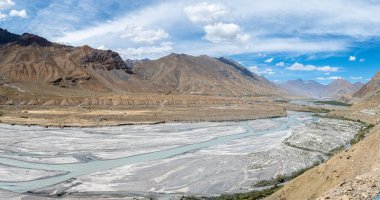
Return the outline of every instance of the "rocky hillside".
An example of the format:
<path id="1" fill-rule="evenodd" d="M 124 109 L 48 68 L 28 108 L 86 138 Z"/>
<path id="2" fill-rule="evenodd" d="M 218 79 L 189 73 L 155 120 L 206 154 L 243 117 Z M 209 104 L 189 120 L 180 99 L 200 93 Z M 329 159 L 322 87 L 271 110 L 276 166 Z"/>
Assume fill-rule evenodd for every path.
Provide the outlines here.
<path id="1" fill-rule="evenodd" d="M 134 66 L 134 71 L 139 78 L 149 81 L 158 86 L 164 88 L 167 92 L 174 93 L 201 94 L 214 95 L 269 95 L 277 93 L 277 88 L 267 80 L 250 72 L 249 71 L 232 64 L 228 64 L 217 59 L 206 56 L 198 56 L 198 57 L 182 54 L 171 54 L 157 60 L 139 63 Z"/>
<path id="2" fill-rule="evenodd" d="M 172 54 L 157 60 L 123 61 L 118 53 L 108 50 L 102 50 L 94 49 L 88 46 L 74 47 L 54 43 L 36 35 L 25 33 L 21 35 L 12 34 L 1 28 L 0 33 L 1 38 L 0 45 L 0 72 L 3 88 L 16 88 L 20 91 L 31 94 L 46 94 L 72 95 L 72 91 L 83 91 L 75 93 L 79 95 L 84 94 L 89 95 L 93 92 L 132 93 L 198 94 L 203 95 L 243 96 L 258 96 L 278 94 L 278 89 L 271 82 L 260 76 L 254 74 L 232 60 L 224 59 L 217 59 L 206 56 L 197 57 L 181 54 Z"/>
<path id="3" fill-rule="evenodd" d="M 307 97 L 312 98 L 331 98 L 339 100 L 346 98 L 349 100 L 351 95 L 360 89 L 364 84 L 358 82 L 353 84 L 344 79 L 339 79 L 335 80 L 328 85 L 324 85 L 312 80 L 306 81 L 300 79 L 297 80 L 291 80 L 279 85 L 283 89 L 294 95 Z"/>
<path id="4" fill-rule="evenodd" d="M 366 99 L 376 95 L 380 92 L 380 72 L 378 72 L 371 80 L 358 91 L 353 95 L 354 97 L 362 99 Z"/>

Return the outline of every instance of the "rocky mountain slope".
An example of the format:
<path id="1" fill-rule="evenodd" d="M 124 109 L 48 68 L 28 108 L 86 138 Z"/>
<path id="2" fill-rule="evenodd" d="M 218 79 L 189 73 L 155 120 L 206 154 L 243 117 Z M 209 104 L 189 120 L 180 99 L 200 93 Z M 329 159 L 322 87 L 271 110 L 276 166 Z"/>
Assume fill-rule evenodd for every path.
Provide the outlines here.
<path id="1" fill-rule="evenodd" d="M 363 86 L 360 90 L 353 94 L 354 97 L 362 99 L 366 99 L 376 95 L 380 92 L 380 72 L 378 72 L 367 84 Z"/>
<path id="2" fill-rule="evenodd" d="M 276 87 L 267 80 L 248 71 L 244 71 L 244 67 L 239 68 L 235 65 L 225 63 L 213 58 L 206 56 L 200 56 L 196 57 L 183 54 L 171 54 L 157 60 L 139 63 L 135 65 L 133 70 L 139 78 L 149 81 L 156 85 L 158 85 L 166 90 L 166 92 L 175 93 L 201 94 L 214 95 L 260 95 L 264 96 L 276 93 L 278 91 Z"/>
<path id="3" fill-rule="evenodd" d="M 344 79 L 339 79 L 335 80 L 328 85 L 324 85 L 312 80 L 306 81 L 300 79 L 297 80 L 291 80 L 279 85 L 283 89 L 294 95 L 307 97 L 314 98 L 331 98 L 335 99 L 340 100 L 345 98 L 350 99 L 350 95 L 359 90 L 363 85 L 362 83 L 358 82 L 353 84 Z"/>
<path id="4" fill-rule="evenodd" d="M 344 79 L 336 79 L 328 85 L 327 86 L 321 95 L 323 97 L 328 97 L 336 99 L 338 99 L 343 96 L 345 95 L 349 95 L 354 93 L 358 90 L 360 89 L 360 84 L 357 84 L 355 85 L 351 83 Z"/>
<path id="5" fill-rule="evenodd" d="M 157 60 L 129 61 L 124 62 L 117 53 L 109 50 L 102 50 L 94 49 L 88 46 L 74 47 L 53 43 L 41 37 L 31 34 L 16 35 L 0 28 L 0 73 L 2 80 L 3 88 L 16 88 L 31 94 L 55 95 L 59 94 L 63 96 L 72 95 L 75 89 L 77 95 L 90 95 L 94 92 L 131 93 L 198 94 L 203 95 L 244 96 L 261 96 L 278 94 L 278 89 L 268 80 L 249 71 L 230 60 L 220 60 L 206 56 L 197 57 L 181 54 L 172 54 Z"/>

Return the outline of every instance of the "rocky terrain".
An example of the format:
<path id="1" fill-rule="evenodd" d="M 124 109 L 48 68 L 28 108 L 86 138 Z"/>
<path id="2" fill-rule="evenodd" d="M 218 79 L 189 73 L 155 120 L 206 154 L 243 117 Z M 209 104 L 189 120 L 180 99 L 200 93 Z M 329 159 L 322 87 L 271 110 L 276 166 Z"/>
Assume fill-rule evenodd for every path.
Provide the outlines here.
<path id="1" fill-rule="evenodd" d="M 362 99 L 367 99 L 378 94 L 380 90 L 380 72 L 378 72 L 367 84 L 363 86 L 360 90 L 353 94 L 354 97 Z"/>

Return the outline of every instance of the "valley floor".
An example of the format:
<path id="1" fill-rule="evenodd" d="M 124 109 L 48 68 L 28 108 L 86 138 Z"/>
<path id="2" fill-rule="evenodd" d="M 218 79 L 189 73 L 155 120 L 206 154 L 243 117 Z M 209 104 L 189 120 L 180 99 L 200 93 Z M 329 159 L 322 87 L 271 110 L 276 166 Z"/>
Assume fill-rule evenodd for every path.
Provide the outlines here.
<path id="1" fill-rule="evenodd" d="M 289 112 L 287 117 L 272 119 L 263 119 L 240 122 L 190 123 L 174 123 L 151 125 L 109 127 L 97 128 L 49 128 L 1 125 L 0 129 L 2 133 L 0 138 L 1 146 L 0 171 L 4 174 L 0 184 L 0 188 L 21 192 L 31 191 L 35 194 L 51 196 L 69 194 L 71 198 L 88 198 L 98 194 L 112 197 L 129 196 L 147 196 L 161 198 L 176 197 L 189 194 L 207 196 L 225 193 L 244 192 L 252 190 L 254 184 L 261 180 L 267 180 L 278 175 L 285 175 L 326 160 L 334 149 L 346 145 L 361 127 L 360 123 L 336 119 L 318 118 L 309 113 Z M 24 174 L 24 176 L 17 176 L 11 174 Z"/>

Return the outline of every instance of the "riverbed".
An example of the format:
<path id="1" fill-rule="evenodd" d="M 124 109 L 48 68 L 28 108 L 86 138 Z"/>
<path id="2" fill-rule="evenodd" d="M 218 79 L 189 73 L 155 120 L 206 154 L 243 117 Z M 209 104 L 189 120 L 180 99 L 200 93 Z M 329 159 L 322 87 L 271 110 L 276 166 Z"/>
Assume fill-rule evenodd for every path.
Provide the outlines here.
<path id="1" fill-rule="evenodd" d="M 251 187 L 260 180 L 266 180 L 281 175 L 285 175 L 323 161 L 329 158 L 330 152 L 339 147 L 347 145 L 361 127 L 361 123 L 335 119 L 319 118 L 309 113 L 289 112 L 287 117 L 236 122 L 174 123 L 151 125 L 141 125 L 95 128 L 53 128 L 0 125 L 0 188 L 19 193 L 29 192 L 45 196 L 66 195 L 72 197 L 78 196 L 82 197 L 94 194 L 126 196 L 151 196 L 159 198 L 186 195 L 194 195 L 211 196 L 225 193 L 246 192 L 255 188 Z"/>

